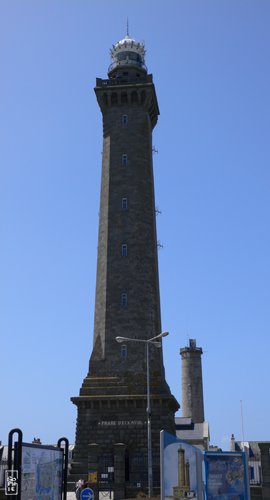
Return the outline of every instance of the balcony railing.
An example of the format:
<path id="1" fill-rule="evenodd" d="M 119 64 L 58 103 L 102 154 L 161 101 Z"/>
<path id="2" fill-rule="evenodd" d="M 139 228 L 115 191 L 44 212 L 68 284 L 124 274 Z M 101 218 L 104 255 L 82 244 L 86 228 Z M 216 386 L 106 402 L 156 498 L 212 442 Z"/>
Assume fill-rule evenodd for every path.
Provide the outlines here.
<path id="1" fill-rule="evenodd" d="M 133 84 L 137 84 L 152 83 L 152 75 L 145 75 L 147 76 L 142 76 L 135 78 L 130 78 L 121 76 L 121 77 L 106 79 L 97 78 L 96 81 L 96 86 L 99 87 L 116 86 L 120 85 Z"/>

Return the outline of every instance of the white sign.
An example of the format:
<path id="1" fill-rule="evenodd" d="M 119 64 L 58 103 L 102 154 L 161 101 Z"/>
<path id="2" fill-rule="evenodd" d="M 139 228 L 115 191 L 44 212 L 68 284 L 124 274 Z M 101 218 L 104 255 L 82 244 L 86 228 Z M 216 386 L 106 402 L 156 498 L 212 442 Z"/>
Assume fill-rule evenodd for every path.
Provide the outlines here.
<path id="1" fill-rule="evenodd" d="M 16 470 L 6 470 L 5 473 L 5 494 L 8 495 L 18 495 L 18 471 Z"/>

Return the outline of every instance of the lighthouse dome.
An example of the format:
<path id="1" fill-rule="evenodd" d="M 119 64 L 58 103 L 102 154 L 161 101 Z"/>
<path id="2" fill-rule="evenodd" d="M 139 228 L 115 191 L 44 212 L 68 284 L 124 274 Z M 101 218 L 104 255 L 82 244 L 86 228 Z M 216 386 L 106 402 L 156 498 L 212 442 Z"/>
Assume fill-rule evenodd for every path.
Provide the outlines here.
<path id="1" fill-rule="evenodd" d="M 120 72 L 125 69 L 132 68 L 146 73 L 147 71 L 144 58 L 145 56 L 145 48 L 143 43 L 137 42 L 127 34 L 123 39 L 119 41 L 111 48 L 110 53 L 112 59 L 112 63 L 109 67 L 108 72 L 109 77 L 115 77 L 120 70 Z"/>

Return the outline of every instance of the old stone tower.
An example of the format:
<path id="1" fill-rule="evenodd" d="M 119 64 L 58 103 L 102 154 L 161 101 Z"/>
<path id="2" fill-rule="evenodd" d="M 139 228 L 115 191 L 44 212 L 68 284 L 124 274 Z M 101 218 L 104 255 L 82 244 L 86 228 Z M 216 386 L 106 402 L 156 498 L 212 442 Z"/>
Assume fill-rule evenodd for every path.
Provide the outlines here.
<path id="1" fill-rule="evenodd" d="M 185 418 L 191 418 L 193 423 L 200 423 L 204 422 L 204 407 L 203 388 L 202 365 L 201 360 L 202 352 L 202 348 L 196 346 L 196 339 L 189 339 L 189 346 L 180 349 L 180 353 L 182 360 L 182 416 Z"/>
<path id="2" fill-rule="evenodd" d="M 114 499 L 135 496 L 140 490 L 147 490 L 148 458 L 147 423 L 146 413 L 147 399 L 145 343 L 136 342 L 116 343 L 116 336 L 123 336 L 132 339 L 150 339 L 161 332 L 154 189 L 152 161 L 152 131 L 156 124 L 159 111 L 152 75 L 147 73 L 144 58 L 145 52 L 143 44 L 138 43 L 128 35 L 111 49 L 112 62 L 108 71 L 108 79 L 97 78 L 95 92 L 103 116 L 103 150 L 96 291 L 94 335 L 94 342 L 87 375 L 83 382 L 79 396 L 71 398 L 78 410 L 75 448 L 70 480 L 86 477 L 89 472 L 97 473 L 99 488 L 114 489 Z M 166 382 L 161 349 L 150 344 L 150 370 L 153 472 L 154 492 L 159 490 L 159 432 L 163 429 L 171 433 L 175 433 L 174 414 L 179 407 Z"/>

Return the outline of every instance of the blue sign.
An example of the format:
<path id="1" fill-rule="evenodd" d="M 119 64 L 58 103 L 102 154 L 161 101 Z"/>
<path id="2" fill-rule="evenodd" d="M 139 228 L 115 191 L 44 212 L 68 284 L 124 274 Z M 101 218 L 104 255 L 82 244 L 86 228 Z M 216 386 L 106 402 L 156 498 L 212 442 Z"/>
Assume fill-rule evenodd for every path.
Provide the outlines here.
<path id="1" fill-rule="evenodd" d="M 94 500 L 94 493 L 92 489 L 87 487 L 88 488 L 83 489 L 81 493 L 81 500 Z"/>
<path id="2" fill-rule="evenodd" d="M 208 500 L 214 500 L 217 498 L 224 499 L 231 498 L 236 498 L 240 500 L 245 500 L 249 499 L 249 484 L 246 463 L 245 453 L 241 452 L 205 452 L 206 486 L 206 496 Z"/>

